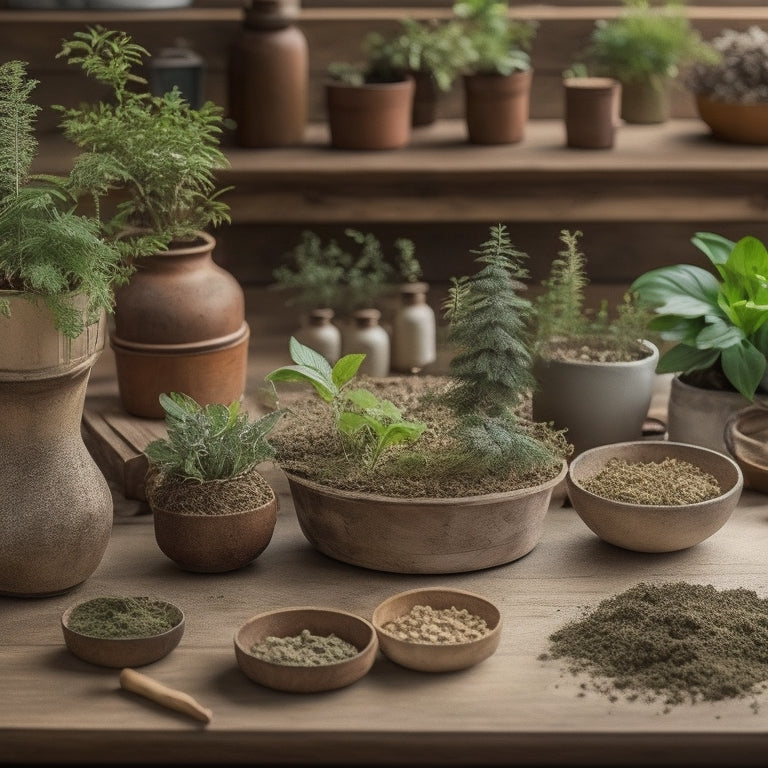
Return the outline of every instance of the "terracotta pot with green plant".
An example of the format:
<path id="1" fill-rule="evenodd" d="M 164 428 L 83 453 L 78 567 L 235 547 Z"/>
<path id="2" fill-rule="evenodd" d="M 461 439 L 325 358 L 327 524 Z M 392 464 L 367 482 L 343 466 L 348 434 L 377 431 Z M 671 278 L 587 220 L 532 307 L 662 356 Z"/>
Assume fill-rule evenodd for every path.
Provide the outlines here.
<path id="1" fill-rule="evenodd" d="M 687 88 L 694 94 L 699 115 L 709 127 L 713 136 L 719 139 L 740 143 L 762 145 L 768 144 L 768 31 L 754 25 L 743 31 L 725 29 L 709 43 L 718 58 L 714 61 L 700 62 L 691 69 L 686 80 Z"/>
<path id="2" fill-rule="evenodd" d="M 146 487 L 148 503 L 153 514 L 155 538 L 161 551 L 184 570 L 209 573 L 235 570 L 250 564 L 264 551 L 271 540 L 276 523 L 277 497 L 268 482 L 258 470 L 259 465 L 275 455 L 267 436 L 283 415 L 279 409 L 251 421 L 236 400 L 228 406 L 213 403 L 202 406 L 184 393 L 161 394 L 159 399 L 166 416 L 167 437 L 151 441 L 145 449 L 149 464 Z"/>
<path id="3" fill-rule="evenodd" d="M 425 21 L 409 18 L 400 19 L 398 31 L 388 35 L 378 32 L 370 32 L 363 44 L 371 63 L 371 69 L 381 73 L 389 72 L 393 75 L 411 75 L 415 82 L 412 118 L 412 126 L 425 126 L 436 122 L 439 94 L 449 92 L 456 79 L 471 62 L 474 54 L 461 24 L 454 20 L 442 20 L 432 19 Z"/>
<path id="4" fill-rule="evenodd" d="M 477 252 L 478 273 L 454 280 L 445 309 L 450 322 L 449 341 L 455 350 L 447 377 L 397 376 L 376 380 L 355 378 L 364 356 L 352 354 L 341 358 L 333 367 L 321 356 L 292 339 L 290 347 L 293 365 L 279 367 L 266 377 L 270 383 L 299 382 L 313 386 L 316 397 L 295 396 L 288 402 L 290 414 L 274 430 L 276 461 L 286 473 L 300 525 L 308 541 L 322 553 L 344 562 L 377 570 L 404 573 L 449 573 L 471 571 L 512 562 L 530 552 L 538 544 L 554 487 L 564 479 L 569 446 L 561 433 L 522 414 L 521 401 L 532 383 L 526 322 L 532 305 L 517 293 L 524 255 L 510 243 L 505 227 L 498 225 Z"/>
<path id="5" fill-rule="evenodd" d="M 657 372 L 674 374 L 669 401 L 668 434 L 670 440 L 692 443 L 727 453 L 724 437 L 725 426 L 732 415 L 757 400 L 766 404 L 766 376 L 768 348 L 768 289 L 765 278 L 768 251 L 763 243 L 753 236 L 746 236 L 736 242 L 715 233 L 697 232 L 691 241 L 708 259 L 715 271 L 693 264 L 672 265 L 650 270 L 636 279 L 630 287 L 640 301 L 651 307 L 655 314 L 648 327 L 672 345 L 660 356 Z"/>
<path id="6" fill-rule="evenodd" d="M 0 594 L 36 597 L 64 592 L 88 578 L 97 568 L 106 550 L 112 527 L 112 498 L 107 482 L 84 445 L 80 431 L 85 394 L 92 367 L 103 351 L 106 334 L 106 316 L 113 308 L 113 289 L 128 277 L 130 270 L 122 261 L 119 250 L 101 237 L 98 220 L 76 214 L 71 180 L 32 176 L 30 170 L 37 148 L 33 125 L 40 108 L 30 100 L 38 81 L 28 78 L 25 61 L 8 61 L 0 66 L 0 235 L 0 449 Z"/>
<path id="7" fill-rule="evenodd" d="M 145 418 L 162 418 L 158 397 L 161 392 L 183 391 L 203 403 L 228 403 L 243 396 L 246 382 L 249 327 L 245 320 L 244 294 L 237 280 L 212 259 L 216 240 L 206 229 L 229 221 L 229 207 L 219 198 L 225 190 L 217 188 L 215 172 L 228 164 L 218 144 L 222 128 L 222 109 L 208 101 L 194 110 L 176 88 L 157 96 L 149 93 L 139 69 L 148 53 L 125 33 L 94 26 L 64 42 L 59 55 L 111 90 L 113 99 L 93 105 L 59 107 L 64 135 L 84 152 L 77 158 L 73 174 L 83 181 L 80 192 L 90 194 L 102 216 L 103 230 L 136 268 L 129 283 L 116 292 L 115 320 L 110 340 L 115 357 L 121 401 L 128 413 Z"/>
<path id="8" fill-rule="evenodd" d="M 668 121 L 671 113 L 671 88 L 677 84 L 681 69 L 701 61 L 713 60 L 712 53 L 699 34 L 692 26 L 682 0 L 671 0 L 655 7 L 649 0 L 623 0 L 623 9 L 617 17 L 596 20 L 586 55 L 597 74 L 617 78 L 622 84 L 621 118 L 628 123 L 653 124 Z"/>
<path id="9" fill-rule="evenodd" d="M 465 117 L 469 142 L 473 144 L 492 145 L 518 143 L 523 140 L 530 110 L 530 96 L 533 74 L 529 52 L 537 30 L 536 22 L 515 20 L 510 17 L 509 3 L 496 0 L 461 0 L 453 5 L 453 13 L 462 26 L 465 38 L 469 43 L 471 60 L 466 66 L 463 78 L 465 102 Z"/>
<path id="10" fill-rule="evenodd" d="M 611 315 L 605 300 L 597 313 L 586 308 L 585 290 L 589 282 L 586 269 L 586 257 L 577 244 L 582 232 L 564 230 L 559 234 L 563 248 L 552 262 L 549 275 L 542 283 L 542 291 L 535 299 L 535 354 L 533 370 L 537 382 L 532 397 L 532 412 L 534 420 L 553 422 L 557 428 L 566 430 L 566 436 L 574 446 L 574 456 L 596 446 L 640 439 L 653 394 L 659 350 L 647 337 L 647 327 L 652 315 L 648 308 L 638 305 L 629 292 Z"/>

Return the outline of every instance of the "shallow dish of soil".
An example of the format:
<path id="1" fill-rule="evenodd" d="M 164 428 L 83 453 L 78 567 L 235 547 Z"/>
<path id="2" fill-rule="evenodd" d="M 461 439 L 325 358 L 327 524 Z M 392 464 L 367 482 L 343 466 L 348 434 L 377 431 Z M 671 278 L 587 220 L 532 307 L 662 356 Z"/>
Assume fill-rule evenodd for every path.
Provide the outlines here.
<path id="1" fill-rule="evenodd" d="M 413 670 L 428 672 L 451 672 L 471 667 L 490 657 L 496 650 L 501 639 L 502 619 L 499 609 L 490 601 L 479 595 L 464 590 L 439 588 L 423 588 L 410 590 L 396 594 L 379 604 L 373 614 L 372 621 L 377 633 L 382 653 L 393 662 Z"/>
<path id="2" fill-rule="evenodd" d="M 641 440 L 600 446 L 584 452 L 571 461 L 566 479 L 569 498 L 574 509 L 589 528 L 604 541 L 628 550 L 650 553 L 674 552 L 699 544 L 714 534 L 727 522 L 737 505 L 743 488 L 743 475 L 737 463 L 729 456 L 714 450 L 686 443 Z M 606 483 L 611 485 L 610 493 L 606 489 Z"/>
<path id="3" fill-rule="evenodd" d="M 243 673 L 254 682 L 276 690 L 299 693 L 311 693 L 331 690 L 348 686 L 362 678 L 370 670 L 378 651 L 378 640 L 373 626 L 362 617 L 336 609 L 300 606 L 280 609 L 256 615 L 238 629 L 234 636 L 234 647 L 237 663 Z"/>
<path id="4" fill-rule="evenodd" d="M 169 654 L 179 643 L 185 630 L 185 618 L 181 609 L 169 602 L 149 597 L 109 597 L 94 598 L 72 606 L 62 614 L 61 623 L 65 644 L 74 655 L 87 662 L 101 666 L 119 668 L 143 666 L 154 662 Z"/>

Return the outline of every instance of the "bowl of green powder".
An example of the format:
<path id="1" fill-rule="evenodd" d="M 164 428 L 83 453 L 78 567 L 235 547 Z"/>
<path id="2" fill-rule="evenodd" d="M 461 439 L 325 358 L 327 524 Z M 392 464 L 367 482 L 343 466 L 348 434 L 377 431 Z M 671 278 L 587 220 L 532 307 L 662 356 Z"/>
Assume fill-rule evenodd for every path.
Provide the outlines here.
<path id="1" fill-rule="evenodd" d="M 731 457 L 714 450 L 686 443 L 641 440 L 599 446 L 583 452 L 572 460 L 566 479 L 568 495 L 574 509 L 589 528 L 604 541 L 627 550 L 650 553 L 674 552 L 700 544 L 723 527 L 737 506 L 743 487 L 743 475 L 738 465 Z"/>
<path id="2" fill-rule="evenodd" d="M 266 687 L 287 692 L 304 693 L 320 692 L 345 687 L 359 680 L 370 670 L 378 651 L 378 640 L 373 626 L 361 617 L 345 611 L 329 608 L 299 606 L 280 609 L 259 614 L 253 617 L 237 630 L 234 636 L 234 649 L 238 666 L 249 679 Z"/>
<path id="3" fill-rule="evenodd" d="M 101 596 L 76 604 L 65 611 L 60 619 L 66 647 L 76 656 L 87 662 L 102 666 L 118 668 L 143 666 L 163 658 L 179 644 L 185 628 L 185 618 L 183 612 L 175 605 L 167 601 L 147 596 Z"/>

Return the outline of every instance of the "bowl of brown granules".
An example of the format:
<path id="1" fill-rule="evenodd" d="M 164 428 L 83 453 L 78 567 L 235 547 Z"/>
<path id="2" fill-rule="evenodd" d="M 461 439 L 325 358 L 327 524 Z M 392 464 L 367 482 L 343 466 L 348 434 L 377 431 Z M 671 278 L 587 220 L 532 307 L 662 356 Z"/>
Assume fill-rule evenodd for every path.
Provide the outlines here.
<path id="1" fill-rule="evenodd" d="M 61 623 L 65 644 L 74 655 L 87 662 L 102 666 L 117 668 L 141 666 L 155 662 L 168 654 L 180 643 L 185 627 L 184 613 L 177 606 L 167 601 L 148 596 L 110 596 L 92 598 L 72 606 L 63 613 Z"/>
<path id="2" fill-rule="evenodd" d="M 496 651 L 501 637 L 502 619 L 500 612 L 494 604 L 480 595 L 458 589 L 436 588 L 423 588 L 410 590 L 396 594 L 379 604 L 373 613 L 372 622 L 376 630 L 382 652 L 388 659 L 404 667 L 423 672 L 447 672 L 468 668 L 488 658 Z"/>
<path id="3" fill-rule="evenodd" d="M 714 534 L 727 522 L 737 505 L 743 488 L 743 475 L 737 463 L 729 456 L 714 450 L 686 443 L 641 440 L 599 446 L 581 453 L 571 461 L 566 481 L 570 502 L 585 524 L 599 537 L 610 544 L 632 551 L 655 553 L 678 551 L 699 544 Z"/>
<path id="4" fill-rule="evenodd" d="M 270 611 L 254 616 L 234 633 L 234 647 L 237 663 L 243 673 L 254 682 L 276 690 L 300 693 L 320 692 L 345 687 L 359 680 L 370 670 L 378 651 L 378 642 L 373 626 L 361 617 L 345 611 L 328 608 L 299 606 Z"/>

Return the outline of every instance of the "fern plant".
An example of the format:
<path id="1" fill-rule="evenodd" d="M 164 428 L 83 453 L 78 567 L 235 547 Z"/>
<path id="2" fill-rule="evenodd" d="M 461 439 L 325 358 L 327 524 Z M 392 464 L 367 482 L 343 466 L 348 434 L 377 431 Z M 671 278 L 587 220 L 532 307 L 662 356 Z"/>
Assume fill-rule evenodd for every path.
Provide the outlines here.
<path id="1" fill-rule="evenodd" d="M 65 136 L 84 152 L 76 160 L 72 176 L 77 194 L 90 196 L 98 213 L 102 211 L 101 200 L 111 193 L 121 194 L 112 217 L 103 221 L 104 232 L 113 237 L 126 256 L 143 256 L 163 250 L 173 241 L 194 239 L 198 231 L 230 221 L 229 206 L 219 198 L 227 189 L 217 189 L 215 172 L 229 165 L 219 145 L 223 124 L 223 109 L 208 100 L 198 109 L 192 108 L 176 87 L 159 97 L 145 90 L 146 80 L 138 73 L 149 53 L 126 33 L 96 26 L 74 33 L 72 39 L 64 41 L 57 57 L 65 58 L 68 64 L 80 66 L 83 72 L 111 90 L 112 100 L 75 107 L 53 106 L 63 115 L 60 124 Z"/>
<path id="2" fill-rule="evenodd" d="M 55 327 L 67 337 L 77 338 L 87 326 L 97 321 L 103 312 L 113 310 L 113 288 L 127 280 L 131 270 L 122 260 L 118 249 L 101 237 L 99 223 L 95 218 L 76 215 L 76 199 L 71 191 L 71 179 L 49 176 L 31 175 L 30 170 L 38 148 L 33 128 L 40 108 L 29 100 L 39 81 L 27 77 L 27 63 L 15 60 L 0 64 L 0 289 L 18 291 L 31 301 L 42 300 L 52 313 Z M 83 294 L 87 299 L 85 315 L 72 302 L 73 293 Z M 0 314 L 10 316 L 10 303 L 0 297 Z"/>
<path id="3" fill-rule="evenodd" d="M 283 415 L 283 410 L 274 410 L 259 418 L 250 420 L 247 414 L 241 411 L 239 400 L 228 405 L 214 403 L 202 406 L 185 393 L 160 394 L 160 402 L 164 411 L 168 437 L 151 441 L 144 450 L 151 465 L 163 475 L 198 482 L 233 479 L 248 472 L 264 461 L 273 458 L 275 451 L 268 439 L 268 435 Z"/>
<path id="4" fill-rule="evenodd" d="M 625 293 L 613 316 L 609 312 L 607 300 L 603 300 L 597 313 L 590 313 L 586 306 L 585 290 L 589 283 L 586 267 L 586 257 L 579 247 L 580 231 L 561 230 L 560 237 L 563 248 L 552 262 L 549 276 L 541 282 L 542 291 L 534 301 L 534 353 L 544 358 L 576 359 L 598 361 L 632 361 L 647 356 L 648 350 L 643 344 L 652 315 L 646 306 L 640 304 L 630 292 Z"/>
<path id="5" fill-rule="evenodd" d="M 558 466 L 568 449 L 560 433 L 524 422 L 519 414 L 522 403 L 534 386 L 529 328 L 532 311 L 532 303 L 518 294 L 529 274 L 522 263 L 527 256 L 511 243 L 505 225 L 491 227 L 489 239 L 475 252 L 479 270 L 473 275 L 453 280 L 445 306 L 446 316 L 449 321 L 448 340 L 456 349 L 449 366 L 450 388 L 444 398 L 457 418 L 454 434 L 461 449 L 457 465 L 466 471 L 530 472 L 537 468 Z"/>

